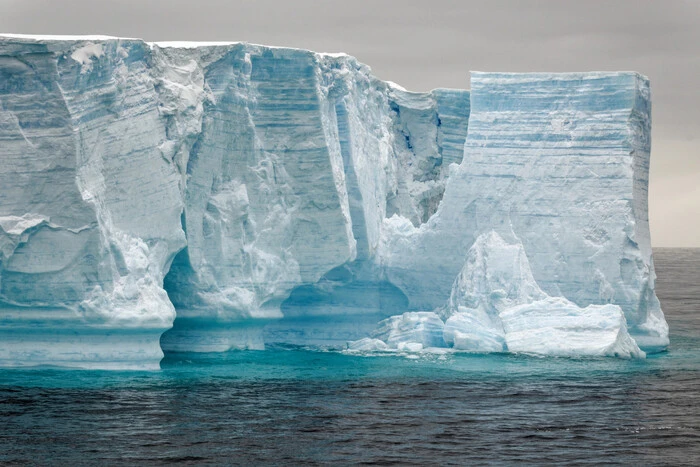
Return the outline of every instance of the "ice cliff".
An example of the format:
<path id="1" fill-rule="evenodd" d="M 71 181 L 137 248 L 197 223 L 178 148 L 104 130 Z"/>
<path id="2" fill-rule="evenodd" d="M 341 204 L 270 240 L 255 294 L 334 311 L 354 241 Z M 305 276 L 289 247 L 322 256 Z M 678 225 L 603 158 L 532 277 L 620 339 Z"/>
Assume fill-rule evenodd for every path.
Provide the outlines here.
<path id="1" fill-rule="evenodd" d="M 441 89 L 417 94 L 373 77 L 369 68 L 350 56 L 238 43 L 155 43 L 105 37 L 36 37 L 0 35 L 0 303 L 0 366 L 57 365 L 93 368 L 157 368 L 164 351 L 223 351 L 235 348 L 262 349 L 267 342 L 385 351 L 437 348 L 560 355 L 638 356 L 667 347 L 668 331 L 656 297 L 647 212 L 650 120 L 649 81 L 635 73 L 521 74 L 473 73 L 471 91 Z"/>

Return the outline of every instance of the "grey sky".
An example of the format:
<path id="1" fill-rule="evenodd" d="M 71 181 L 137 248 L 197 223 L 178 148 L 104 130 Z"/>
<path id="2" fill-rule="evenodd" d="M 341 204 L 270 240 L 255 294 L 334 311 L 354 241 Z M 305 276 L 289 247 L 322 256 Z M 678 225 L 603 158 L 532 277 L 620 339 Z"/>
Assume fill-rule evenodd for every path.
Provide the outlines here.
<path id="1" fill-rule="evenodd" d="M 653 136 L 650 205 L 653 246 L 700 246 L 700 91 L 697 84 L 700 73 L 700 0 L 489 0 L 477 1 L 421 0 L 348 0 L 342 1 L 226 0 L 0 0 L 0 32 L 52 34 L 103 34 L 157 40 L 207 40 L 240 41 L 299 47 L 328 52 L 347 52 L 372 67 L 376 75 L 412 90 L 426 90 L 437 87 L 469 87 L 468 70 L 493 71 L 554 71 L 635 70 L 650 76 L 653 96 Z"/>

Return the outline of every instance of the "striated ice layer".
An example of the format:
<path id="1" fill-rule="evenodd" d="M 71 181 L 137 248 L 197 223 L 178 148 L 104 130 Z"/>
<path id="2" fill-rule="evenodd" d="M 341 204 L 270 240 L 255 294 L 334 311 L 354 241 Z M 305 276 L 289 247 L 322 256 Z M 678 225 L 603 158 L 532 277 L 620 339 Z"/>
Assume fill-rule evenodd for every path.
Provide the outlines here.
<path id="1" fill-rule="evenodd" d="M 623 308 L 630 334 L 641 347 L 649 351 L 662 350 L 668 343 L 668 329 L 654 291 L 654 274 L 648 225 L 647 196 L 650 138 L 650 104 L 648 80 L 634 72 L 544 74 L 473 73 L 468 134 L 462 163 L 450 177 L 438 211 L 428 222 L 416 228 L 399 215 L 385 220 L 380 252 L 389 280 L 407 294 L 410 309 L 424 310 L 442 306 L 455 277 L 462 268 L 465 255 L 479 236 L 493 230 L 506 239 L 518 239 L 527 254 L 533 277 L 547 295 L 565 297 L 580 307 L 613 303 Z"/>
<path id="2" fill-rule="evenodd" d="M 534 354 L 550 356 L 611 356 L 625 358 L 644 358 L 645 354 L 628 332 L 625 316 L 618 305 L 591 305 L 581 308 L 561 297 L 549 297 L 543 300 L 510 308 L 500 314 L 505 333 L 508 352 Z"/>
<path id="3" fill-rule="evenodd" d="M 147 43 L 134 38 L 0 36 L 0 333 L 0 366 L 53 365 L 95 368 L 157 368 L 164 351 L 224 351 L 234 348 L 263 349 L 269 342 L 330 347 L 384 350 L 448 347 L 465 350 L 633 356 L 636 344 L 647 350 L 662 350 L 668 343 L 666 324 L 655 295 L 646 203 L 649 155 L 650 107 L 647 79 L 633 73 L 533 74 L 473 74 L 473 91 L 443 89 L 418 94 L 372 76 L 370 69 L 350 56 L 242 43 Z M 575 346 L 573 330 L 588 329 L 603 348 L 599 353 Z M 557 336 L 558 352 L 536 347 L 534 336 Z M 488 278 L 479 252 L 488 252 Z"/>
<path id="4" fill-rule="evenodd" d="M 374 78 L 368 68 L 347 55 L 324 55 L 302 50 L 235 44 L 189 48 L 154 44 L 153 55 L 162 64 L 161 99 L 175 100 L 167 116 L 171 130 L 169 146 L 185 175 L 183 222 L 188 244 L 175 258 L 164 285 L 179 314 L 174 327 L 160 340 L 165 351 L 264 347 L 264 342 L 339 345 L 368 333 L 380 319 L 405 309 L 405 296 L 384 278 L 376 265 L 376 254 L 386 213 L 403 215 L 419 225 L 437 209 L 448 176 L 442 171 L 440 105 L 444 110 L 447 145 L 463 146 L 469 110 L 447 106 L 445 92 L 464 100 L 465 91 L 438 91 L 434 94 L 407 93 Z M 181 108 L 183 88 L 190 89 L 188 107 Z M 218 326 L 240 336 L 223 339 Z"/>
<path id="5" fill-rule="evenodd" d="M 405 296 L 385 279 L 375 264 L 383 219 L 394 212 L 419 225 L 436 210 L 447 178 L 442 166 L 443 140 L 451 162 L 460 162 L 455 149 L 464 143 L 469 109 L 449 104 L 451 97 L 468 102 L 468 92 L 456 90 L 414 95 L 374 78 L 367 67 L 348 56 L 234 43 L 150 43 L 104 37 L 46 37 L 4 36 L 0 41 L 0 130 L 3 165 L 0 222 L 3 234 L 0 273 L 0 364 L 55 364 L 89 367 L 157 367 L 160 358 L 159 335 L 172 327 L 160 343 L 165 350 L 219 351 L 234 348 L 264 348 L 264 335 L 271 341 L 341 343 L 369 332 L 380 319 L 405 309 Z M 120 335 L 125 345 L 113 352 L 92 344 L 97 338 Z M 147 345 L 127 344 L 129 334 L 149 335 Z M 77 338 L 45 338 L 44 333 L 60 335 L 63 328 Z M 278 328 L 265 331 L 264 326 L 274 322 Z"/>
<path id="6" fill-rule="evenodd" d="M 162 353 L 157 344 L 158 336 L 171 326 L 176 312 L 161 283 L 174 256 L 187 242 L 179 221 L 183 204 L 178 170 L 160 151 L 167 132 L 148 60 L 150 49 L 143 41 L 29 41 L 22 39 L 0 39 L 0 152 L 3 162 L 0 169 L 0 365 L 33 364 L 120 368 L 157 368 Z"/>

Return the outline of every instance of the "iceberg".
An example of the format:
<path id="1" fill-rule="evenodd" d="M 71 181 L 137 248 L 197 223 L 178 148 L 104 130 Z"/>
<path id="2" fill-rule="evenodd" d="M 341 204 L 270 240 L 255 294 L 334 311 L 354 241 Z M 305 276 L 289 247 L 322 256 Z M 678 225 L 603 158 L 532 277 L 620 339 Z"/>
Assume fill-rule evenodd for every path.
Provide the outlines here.
<path id="1" fill-rule="evenodd" d="M 472 73 L 472 90 L 439 89 L 415 93 L 377 78 L 352 56 L 244 43 L 156 43 L 100 36 L 71 37 L 0 35 L 0 340 L 0 366 L 54 365 L 81 368 L 156 369 L 164 352 L 202 352 L 265 348 L 268 343 L 378 350 L 444 347 L 474 351 L 509 351 L 540 354 L 639 356 L 668 346 L 668 329 L 655 294 L 647 209 L 647 192 L 650 149 L 650 98 L 647 78 L 632 72 L 553 74 Z"/>

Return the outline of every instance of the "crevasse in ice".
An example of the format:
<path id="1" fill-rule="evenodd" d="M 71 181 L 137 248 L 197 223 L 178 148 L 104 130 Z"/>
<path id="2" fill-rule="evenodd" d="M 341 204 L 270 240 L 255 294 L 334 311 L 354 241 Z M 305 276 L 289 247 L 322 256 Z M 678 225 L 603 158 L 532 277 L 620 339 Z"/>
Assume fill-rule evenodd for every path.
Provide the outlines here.
<path id="1" fill-rule="evenodd" d="M 648 81 L 636 73 L 515 74 L 473 73 L 471 91 L 441 89 L 417 94 L 373 77 L 368 67 L 349 56 L 241 43 L 157 43 L 102 37 L 57 37 L 0 36 L 0 361 L 0 366 L 53 365 L 105 368 L 156 368 L 164 351 L 223 351 L 234 348 L 260 349 L 276 343 L 376 350 L 445 347 L 470 351 L 509 351 L 546 354 L 640 356 L 668 345 L 668 330 L 656 298 L 646 202 L 650 144 L 650 103 Z"/>

